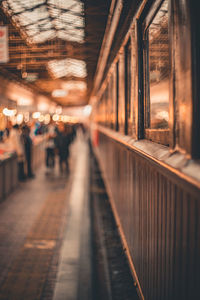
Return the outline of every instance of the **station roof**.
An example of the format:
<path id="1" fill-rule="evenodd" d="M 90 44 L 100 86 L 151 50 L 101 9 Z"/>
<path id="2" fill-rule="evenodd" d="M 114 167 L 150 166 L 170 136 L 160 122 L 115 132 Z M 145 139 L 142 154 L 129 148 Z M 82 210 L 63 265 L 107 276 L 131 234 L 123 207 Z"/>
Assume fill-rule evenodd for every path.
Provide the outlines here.
<path id="1" fill-rule="evenodd" d="M 91 91 L 99 54 L 110 6 L 110 1 L 98 0 L 26 0 L 1 0 L 0 15 L 1 25 L 8 25 L 9 39 L 9 59 L 8 63 L 0 64 L 0 74 L 11 80 L 15 80 L 33 89 L 37 92 L 45 95 L 64 106 L 83 105 L 87 103 Z"/>

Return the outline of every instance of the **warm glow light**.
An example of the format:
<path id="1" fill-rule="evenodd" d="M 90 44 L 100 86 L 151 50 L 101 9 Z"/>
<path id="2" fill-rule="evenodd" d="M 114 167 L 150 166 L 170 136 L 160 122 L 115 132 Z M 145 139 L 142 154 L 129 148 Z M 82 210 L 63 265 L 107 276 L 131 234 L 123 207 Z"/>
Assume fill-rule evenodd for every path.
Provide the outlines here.
<path id="1" fill-rule="evenodd" d="M 67 91 L 65 90 L 59 89 L 57 89 L 53 91 L 52 94 L 53 97 L 65 97 L 67 95 Z"/>
<path id="2" fill-rule="evenodd" d="M 52 118 L 53 120 L 53 121 L 57 122 L 59 119 L 59 115 L 58 114 L 54 114 Z"/>
<path id="3" fill-rule="evenodd" d="M 62 108 L 63 107 L 60 106 L 56 107 L 56 111 L 55 109 L 56 114 L 61 114 L 62 112 Z"/>
<path id="4" fill-rule="evenodd" d="M 39 112 L 34 112 L 32 115 L 33 120 L 34 119 L 38 119 L 40 117 L 41 113 Z"/>
<path id="5" fill-rule="evenodd" d="M 68 122 L 69 121 L 69 117 L 65 115 L 63 117 L 63 122 Z"/>
<path id="6" fill-rule="evenodd" d="M 92 106 L 90 105 L 86 105 L 83 110 L 83 112 L 85 116 L 89 116 L 90 115 L 92 110 Z"/>
<path id="7" fill-rule="evenodd" d="M 78 122 L 78 118 L 77 118 L 73 116 L 64 115 L 62 118 L 62 121 L 66 123 L 66 122 L 69 123 L 77 123 Z"/>
<path id="8" fill-rule="evenodd" d="M 56 104 L 51 103 L 49 108 L 49 112 L 50 114 L 54 114 L 56 109 Z"/>
<path id="9" fill-rule="evenodd" d="M 16 115 L 17 111 L 16 109 L 12 110 L 8 109 L 9 108 L 4 108 L 3 110 L 3 114 L 6 116 L 11 117 L 15 115 Z"/>
<path id="10" fill-rule="evenodd" d="M 20 98 L 17 100 L 17 104 L 20 106 L 28 106 L 32 105 L 33 101 L 32 99 L 24 98 Z"/>
<path id="11" fill-rule="evenodd" d="M 23 120 L 23 114 L 19 113 L 17 116 L 17 124 L 20 124 L 18 125 L 22 124 Z"/>
<path id="12" fill-rule="evenodd" d="M 37 109 L 42 112 L 47 112 L 49 109 L 49 104 L 45 102 L 39 102 L 37 106 Z"/>
<path id="13" fill-rule="evenodd" d="M 44 122 L 46 125 L 49 124 L 50 120 L 50 115 L 48 114 L 47 113 L 44 117 Z"/>
<path id="14" fill-rule="evenodd" d="M 25 123 L 29 122 L 30 119 L 29 112 L 25 112 L 24 115 L 24 121 Z"/>
<path id="15" fill-rule="evenodd" d="M 87 85 L 86 82 L 82 81 L 77 81 L 73 80 L 75 81 L 68 81 L 63 83 L 62 85 L 63 89 L 64 89 L 69 92 L 70 90 L 74 90 L 85 91 L 87 89 Z"/>
<path id="16" fill-rule="evenodd" d="M 44 120 L 44 115 L 40 115 L 39 120 L 38 118 L 39 122 L 43 122 Z"/>

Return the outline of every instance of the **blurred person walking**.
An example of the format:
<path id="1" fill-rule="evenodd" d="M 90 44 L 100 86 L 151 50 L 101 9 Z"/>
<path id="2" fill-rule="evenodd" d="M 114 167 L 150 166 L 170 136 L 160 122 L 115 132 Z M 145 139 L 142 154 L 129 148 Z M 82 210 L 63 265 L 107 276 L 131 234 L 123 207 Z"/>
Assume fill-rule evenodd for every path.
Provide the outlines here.
<path id="1" fill-rule="evenodd" d="M 12 122 L 9 120 L 7 120 L 7 124 L 5 129 L 4 132 L 3 139 L 5 139 L 5 140 L 9 138 L 9 135 L 11 130 L 13 126 L 12 127 Z"/>
<path id="2" fill-rule="evenodd" d="M 52 120 L 51 120 L 47 128 L 47 132 L 46 149 L 46 167 L 49 168 L 54 168 L 55 164 L 55 143 L 56 133 L 56 129 L 55 125 L 54 125 Z"/>
<path id="3" fill-rule="evenodd" d="M 18 165 L 18 178 L 20 181 L 24 181 L 26 178 L 24 171 L 24 164 L 25 158 L 24 145 L 22 136 L 21 131 L 18 124 L 15 124 L 11 130 L 9 136 L 9 142 L 11 147 L 13 151 L 15 151 L 17 155 Z"/>
<path id="4" fill-rule="evenodd" d="M 69 165 L 68 161 L 69 153 L 69 146 L 71 141 L 71 137 L 70 133 L 69 128 L 68 126 L 63 124 L 64 123 L 60 123 L 58 127 L 58 131 L 56 139 L 56 146 L 58 150 L 59 160 L 59 165 L 61 174 L 63 171 L 63 164 L 65 164 L 67 174 L 69 171 Z"/>
<path id="5" fill-rule="evenodd" d="M 30 178 L 36 177 L 35 176 L 32 171 L 32 140 L 30 136 L 30 128 L 26 125 L 25 124 L 22 128 L 22 134 L 24 143 L 25 157 L 26 159 L 27 175 Z"/>

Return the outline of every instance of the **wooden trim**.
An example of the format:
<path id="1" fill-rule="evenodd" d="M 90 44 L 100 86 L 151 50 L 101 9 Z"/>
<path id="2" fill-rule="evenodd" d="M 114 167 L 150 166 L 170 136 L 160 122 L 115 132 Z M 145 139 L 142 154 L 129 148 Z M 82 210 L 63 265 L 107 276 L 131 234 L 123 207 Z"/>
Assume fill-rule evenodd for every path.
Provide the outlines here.
<path id="1" fill-rule="evenodd" d="M 176 145 L 176 129 L 177 117 L 175 113 L 176 106 L 175 99 L 175 61 L 173 47 L 174 49 L 173 42 L 174 30 L 173 26 L 174 20 L 174 16 L 172 12 L 172 8 L 171 1 L 169 1 L 168 11 L 169 25 L 169 29 L 168 27 L 169 33 L 169 46 L 170 51 L 169 52 L 170 66 L 171 68 L 169 82 L 169 130 L 170 128 L 169 137 L 169 144 L 171 149 L 174 149 Z"/>
<path id="2" fill-rule="evenodd" d="M 189 2 L 191 1 L 185 1 L 179 0 L 173 1 L 171 0 L 171 20 L 170 24 L 171 28 L 172 53 L 173 69 L 173 80 L 174 88 L 173 86 L 175 109 L 175 117 L 177 121 L 175 125 L 176 135 L 176 143 L 175 147 L 187 153 L 191 158 L 193 155 L 192 149 L 194 129 L 194 122 L 199 122 L 199 115 L 198 106 L 194 106 L 194 98 L 193 90 L 195 83 L 194 78 L 192 78 L 192 67 L 194 63 L 196 64 L 195 58 L 192 54 L 196 46 L 191 43 L 192 39 L 191 36 L 196 29 L 196 27 L 191 29 L 191 23 L 194 15 L 190 15 Z M 197 108 L 197 120 L 193 113 L 193 109 Z M 199 141 L 199 131 L 195 138 Z M 196 144 L 197 148 L 198 144 Z"/>
<path id="3" fill-rule="evenodd" d="M 163 299 L 163 294 L 168 299 L 172 299 L 175 294 L 175 299 L 179 299 L 183 294 L 192 295 L 192 300 L 200 291 L 199 286 L 193 286 L 193 281 L 197 282 L 198 278 L 195 274 L 196 269 L 193 258 L 200 248 L 199 243 L 196 243 L 199 230 L 198 215 L 200 212 L 200 205 L 199 201 L 200 189 L 196 195 L 195 188 L 190 186 L 189 183 L 175 176 L 170 172 L 144 158 L 140 157 L 134 150 L 131 154 L 129 149 L 122 144 L 118 144 L 113 140 L 101 133 L 99 152 L 104 171 L 108 180 L 112 195 L 126 240 L 128 244 L 132 260 L 136 268 L 137 273 L 145 298 L 150 299 Z M 174 288 L 174 282 L 180 279 L 180 275 L 185 288 L 180 291 L 179 284 Z M 183 266 L 184 261 L 188 261 L 190 267 L 190 275 L 189 286 L 187 286 L 188 280 L 188 268 Z M 164 148 L 164 146 L 158 147 L 155 143 L 155 148 Z M 189 245 L 191 241 L 191 247 L 184 247 L 184 245 Z M 199 258 L 194 261 L 199 265 Z M 178 259 L 181 255 L 182 260 Z"/>
<path id="4" fill-rule="evenodd" d="M 117 132 L 119 129 L 119 61 L 116 62 L 115 71 L 115 86 L 114 84 L 115 90 L 115 95 L 116 111 L 116 120 L 115 127 Z"/>
<path id="5" fill-rule="evenodd" d="M 154 142 L 159 143 L 164 145 L 169 146 L 169 136 L 170 130 L 168 129 L 145 129 L 145 138 Z"/>
<path id="6" fill-rule="evenodd" d="M 117 211 L 114 199 L 113 200 L 111 189 L 109 184 L 107 183 L 109 182 L 107 178 L 106 173 L 103 166 L 102 161 L 101 161 L 99 152 L 95 149 L 93 147 L 93 150 L 98 161 L 100 168 L 102 172 L 102 176 L 106 187 L 106 190 L 109 196 L 109 199 L 112 209 L 116 222 L 117 226 L 125 253 L 127 258 L 134 281 L 135 281 L 134 284 L 136 287 L 137 292 L 140 299 L 141 300 L 145 300 L 142 290 L 133 262 L 128 245 L 126 239 L 121 222 Z"/>
<path id="7" fill-rule="evenodd" d="M 129 137 L 123 135 L 118 132 L 109 129 L 103 126 L 97 125 L 97 129 L 102 133 L 113 140 L 121 144 L 140 155 L 142 157 L 148 160 L 152 163 L 157 165 L 160 169 L 161 171 L 163 168 L 163 173 L 167 176 L 168 171 L 171 177 L 172 173 L 175 177 L 174 178 L 175 181 L 177 179 L 179 182 L 183 180 L 183 185 L 186 184 L 191 185 L 191 189 L 194 193 L 195 192 L 194 188 L 196 188 L 196 194 L 198 198 L 199 196 L 200 182 L 197 178 L 193 177 L 191 177 L 186 173 L 182 172 L 181 169 L 177 169 L 176 166 L 172 166 L 167 163 L 166 163 L 164 159 L 161 160 L 151 154 L 150 154 L 139 148 L 136 144 L 140 142 L 135 140 L 135 141 Z M 162 149 L 163 147 L 167 148 L 169 148 L 163 145 L 155 144 L 154 145 L 155 149 L 155 153 Z M 188 163 L 192 160 L 186 159 L 187 163 Z M 169 156 L 173 153 L 170 154 L 170 149 L 169 151 Z M 150 141 L 147 142 L 151 143 Z M 198 163 L 197 166 L 199 165 Z"/>
<path id="8" fill-rule="evenodd" d="M 138 86 L 137 105 L 138 109 L 137 110 L 137 138 L 139 139 L 143 139 L 144 137 L 144 76 L 143 57 L 143 52 L 142 25 L 140 21 L 141 20 L 137 20 L 136 27 L 137 32 L 136 36 L 137 52 L 137 73 L 138 83 L 137 81 Z"/>

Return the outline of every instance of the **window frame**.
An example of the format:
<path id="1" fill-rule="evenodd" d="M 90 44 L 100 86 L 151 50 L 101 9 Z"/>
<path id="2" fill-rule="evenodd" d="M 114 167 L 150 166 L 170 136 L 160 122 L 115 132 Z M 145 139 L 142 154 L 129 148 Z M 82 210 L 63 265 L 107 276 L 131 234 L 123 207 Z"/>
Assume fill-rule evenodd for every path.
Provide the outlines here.
<path id="1" fill-rule="evenodd" d="M 131 119 L 132 103 L 132 98 L 131 100 L 132 95 L 131 91 L 132 87 L 132 48 L 131 37 L 129 36 L 128 40 L 126 43 L 124 51 L 124 55 L 125 65 L 124 69 L 125 75 L 124 73 L 125 87 L 125 133 L 126 135 L 131 134 Z"/>
<path id="2" fill-rule="evenodd" d="M 143 130 L 144 138 L 152 141 L 158 143 L 168 146 L 170 145 L 170 124 L 168 123 L 169 128 L 163 129 L 159 129 L 149 128 L 150 124 L 150 101 L 148 101 L 147 93 L 149 93 L 148 89 L 150 88 L 149 80 L 148 75 L 149 77 L 149 65 L 148 44 L 147 31 L 157 13 L 165 0 L 156 0 L 150 8 L 145 11 L 145 14 L 140 22 L 139 31 L 142 46 L 139 51 L 141 52 L 139 56 L 142 60 L 142 71 L 140 75 L 142 80 L 143 100 L 143 111 L 144 117 L 143 122 Z M 171 44 L 169 38 L 169 61 L 170 65 L 169 78 L 169 97 L 171 97 L 170 91 L 171 87 L 171 69 L 172 67 L 170 59 Z M 171 110 L 170 107 L 172 104 L 172 100 L 171 102 L 169 98 L 169 115 Z M 168 0 L 168 4 L 170 1 Z M 169 20 L 168 23 L 169 25 Z M 169 31 L 169 26 L 168 29 Z"/>
<path id="3" fill-rule="evenodd" d="M 119 61 L 118 59 L 115 65 L 115 70 L 114 85 L 115 105 L 115 130 L 118 131 L 119 131 Z"/>

